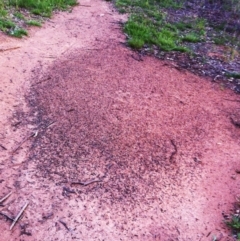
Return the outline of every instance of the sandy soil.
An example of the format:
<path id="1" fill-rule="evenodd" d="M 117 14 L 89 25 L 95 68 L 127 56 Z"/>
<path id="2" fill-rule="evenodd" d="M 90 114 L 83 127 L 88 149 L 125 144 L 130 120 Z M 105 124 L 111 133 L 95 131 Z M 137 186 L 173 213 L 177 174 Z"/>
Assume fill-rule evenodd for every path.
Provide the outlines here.
<path id="1" fill-rule="evenodd" d="M 239 169 L 240 139 L 240 130 L 231 120 L 238 122 L 240 97 L 229 90 L 222 90 L 220 86 L 186 72 L 175 69 L 173 64 L 134 53 L 122 44 L 126 40 L 117 22 L 122 21 L 127 17 L 118 15 L 108 2 L 97 0 L 81 0 L 82 6 L 78 6 L 70 13 L 59 13 L 40 29 L 31 29 L 29 38 L 22 40 L 10 39 L 1 35 L 0 42 L 1 88 L 0 93 L 1 109 L 0 124 L 0 198 L 12 191 L 12 195 L 0 207 L 0 212 L 14 218 L 25 203 L 30 202 L 22 218 L 10 232 L 11 221 L 0 215 L 0 240 L 40 240 L 135 240 L 188 241 L 192 240 L 211 241 L 216 237 L 221 241 L 232 240 L 230 232 L 223 222 L 223 216 L 231 211 L 235 198 L 239 193 L 239 183 L 240 177 L 235 170 Z"/>

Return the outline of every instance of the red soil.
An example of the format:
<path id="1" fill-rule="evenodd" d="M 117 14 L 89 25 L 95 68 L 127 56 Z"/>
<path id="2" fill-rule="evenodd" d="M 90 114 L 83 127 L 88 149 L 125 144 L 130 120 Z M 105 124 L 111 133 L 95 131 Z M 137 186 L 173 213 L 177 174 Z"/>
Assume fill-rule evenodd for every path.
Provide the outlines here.
<path id="1" fill-rule="evenodd" d="M 9 231 L 10 222 L 0 217 L 0 240 L 128 240 L 177 240 L 186 241 L 191 240 L 211 241 L 215 235 L 220 240 L 232 240 L 230 233 L 223 221 L 223 213 L 229 213 L 238 194 L 240 176 L 235 171 L 239 166 L 239 140 L 240 130 L 231 121 L 231 117 L 238 118 L 240 97 L 229 90 L 224 90 L 218 85 L 184 71 L 177 70 L 171 63 L 163 62 L 153 58 L 139 56 L 124 46 L 124 37 L 116 23 L 124 16 L 119 16 L 108 3 L 98 0 L 85 0 L 80 3 L 91 7 L 79 6 L 73 9 L 72 13 L 59 13 L 40 30 L 32 30 L 30 38 L 21 41 L 1 36 L 1 49 L 20 47 L 1 52 L 0 58 L 1 68 L 1 93 L 0 142 L 7 150 L 0 147 L 0 177 L 1 197 L 13 190 L 13 193 L 0 209 L 0 212 L 15 217 L 25 202 L 29 200 L 29 205 L 20 221 L 14 227 L 13 231 Z M 88 182 L 97 181 L 85 186 L 75 182 Z M 33 137 L 26 139 L 33 133 L 37 134 Z"/>

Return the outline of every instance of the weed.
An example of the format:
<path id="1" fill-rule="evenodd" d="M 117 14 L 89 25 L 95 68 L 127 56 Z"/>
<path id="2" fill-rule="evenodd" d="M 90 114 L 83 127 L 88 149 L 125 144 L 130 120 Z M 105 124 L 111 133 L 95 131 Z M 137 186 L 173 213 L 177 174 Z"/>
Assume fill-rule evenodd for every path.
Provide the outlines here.
<path id="1" fill-rule="evenodd" d="M 25 23 L 30 26 L 34 26 L 41 27 L 41 23 L 35 20 L 30 20 Z"/>
<path id="2" fill-rule="evenodd" d="M 182 38 L 182 41 L 196 43 L 201 41 L 200 37 L 198 36 L 194 33 L 190 33 L 188 34 Z"/>
<path id="3" fill-rule="evenodd" d="M 50 17 L 54 9 L 60 9 L 64 10 L 67 9 L 68 6 L 73 6 L 77 4 L 76 0 L 43 0 L 39 1 L 33 0 L 9 0 L 9 4 L 13 6 L 16 6 L 16 8 L 24 8 L 30 10 L 32 13 L 43 16 Z"/>
<path id="4" fill-rule="evenodd" d="M 133 13 L 124 27 L 124 30 L 127 34 L 129 38 L 127 43 L 132 47 L 136 49 L 142 48 L 146 44 L 150 47 L 154 44 L 164 51 L 168 51 L 191 52 L 187 47 L 180 45 L 183 42 L 194 42 L 194 43 L 202 41 L 202 36 L 206 36 L 205 26 L 206 28 L 206 20 L 201 18 L 193 19 L 186 19 L 186 21 L 181 21 L 174 23 L 168 22 L 167 14 L 162 8 L 170 8 L 181 7 L 183 1 L 165 0 L 117 0 L 116 5 L 120 10 L 122 12 L 128 12 Z M 188 33 L 191 28 L 192 32 Z M 198 31 L 198 34 L 194 33 Z"/>
<path id="5" fill-rule="evenodd" d="M 175 23 L 175 27 L 181 31 L 185 31 L 185 30 L 193 28 L 192 27 L 192 23 L 188 22 L 184 22 L 180 21 L 180 22 Z"/>
<path id="6" fill-rule="evenodd" d="M 19 12 L 15 12 L 14 15 L 14 16 L 19 19 L 24 20 L 24 16 Z"/>
<path id="7" fill-rule="evenodd" d="M 0 30 L 12 36 L 21 37 L 28 34 L 22 27 L 26 25 L 42 26 L 38 21 L 31 20 L 32 16 L 29 15 L 32 14 L 37 15 L 44 17 L 51 17 L 53 11 L 58 9 L 62 10 L 66 10 L 72 6 L 77 5 L 77 0 L 19 0 L 0 0 Z M 26 9 L 30 14 L 25 14 L 27 17 L 26 17 L 21 13 L 22 9 Z"/>
<path id="8" fill-rule="evenodd" d="M 0 30 L 4 31 L 8 31 L 10 29 L 15 27 L 15 24 L 11 21 L 6 19 L 0 18 Z"/>
<path id="9" fill-rule="evenodd" d="M 230 78 L 240 79 L 240 72 L 228 72 L 224 75 Z M 239 224 L 240 226 L 240 221 Z"/>
<path id="10" fill-rule="evenodd" d="M 24 36 L 27 36 L 28 34 L 26 30 L 21 28 L 15 28 L 9 32 L 9 35 L 14 37 L 21 38 Z"/>
<path id="11" fill-rule="evenodd" d="M 214 43 L 217 45 L 223 45 L 225 42 L 225 38 L 223 37 L 217 37 L 213 38 Z"/>
<path id="12" fill-rule="evenodd" d="M 0 17 L 6 17 L 7 15 L 7 11 L 3 9 L 0 8 Z"/>

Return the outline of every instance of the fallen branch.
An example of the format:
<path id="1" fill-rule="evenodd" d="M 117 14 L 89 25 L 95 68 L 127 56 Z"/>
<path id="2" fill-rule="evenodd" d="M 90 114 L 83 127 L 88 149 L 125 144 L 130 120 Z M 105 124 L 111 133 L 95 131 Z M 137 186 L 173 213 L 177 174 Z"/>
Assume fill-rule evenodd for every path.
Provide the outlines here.
<path id="1" fill-rule="evenodd" d="M 23 213 L 25 209 L 26 209 L 29 203 L 30 202 L 27 202 L 20 211 L 19 213 L 14 220 L 11 226 L 10 225 L 10 230 L 12 230 L 15 225 Z"/>
<path id="2" fill-rule="evenodd" d="M 4 202 L 12 193 L 12 191 L 9 193 L 0 200 L 0 203 Z"/>
<path id="3" fill-rule="evenodd" d="M 73 182 L 71 183 L 72 185 L 77 184 L 85 186 L 89 185 L 96 182 L 102 182 L 102 180 L 96 179 L 97 180 L 92 180 L 84 182 Z"/>

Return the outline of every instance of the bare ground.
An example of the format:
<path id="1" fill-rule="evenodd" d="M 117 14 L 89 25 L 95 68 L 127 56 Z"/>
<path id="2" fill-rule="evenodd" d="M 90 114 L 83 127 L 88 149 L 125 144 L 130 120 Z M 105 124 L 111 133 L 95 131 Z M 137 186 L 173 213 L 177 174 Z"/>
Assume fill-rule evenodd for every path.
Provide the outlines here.
<path id="1" fill-rule="evenodd" d="M 108 3 L 98 0 L 85 0 L 70 13 L 59 13 L 40 30 L 31 30 L 31 37 L 20 41 L 1 36 L 0 41 L 1 86 L 0 99 L 1 103 L 0 130 L 0 177 L 1 197 L 11 191 L 14 192 L 0 209 L 1 213 L 14 217 L 28 200 L 29 205 L 20 221 L 14 227 L 13 231 L 9 231 L 10 221 L 0 216 L 0 240 L 47 240 L 178 240 L 184 241 L 191 240 L 212 241 L 215 235 L 220 240 L 232 240 L 230 232 L 223 222 L 223 214 L 230 212 L 235 198 L 239 193 L 239 174 L 235 173 L 239 167 L 239 108 L 240 98 L 230 90 L 222 90 L 219 85 L 177 69 L 172 64 L 149 57 L 142 57 L 123 46 L 124 36 L 115 23 L 124 17 L 117 14 Z"/>

